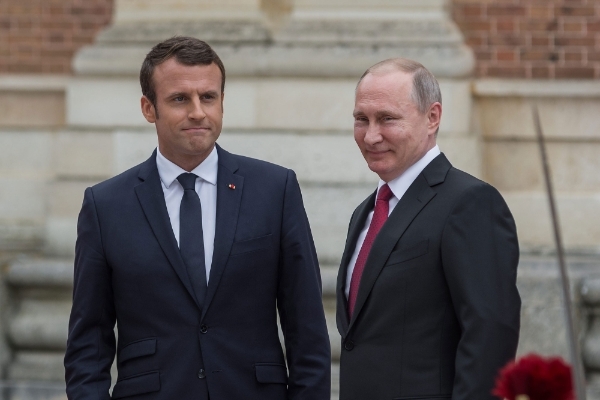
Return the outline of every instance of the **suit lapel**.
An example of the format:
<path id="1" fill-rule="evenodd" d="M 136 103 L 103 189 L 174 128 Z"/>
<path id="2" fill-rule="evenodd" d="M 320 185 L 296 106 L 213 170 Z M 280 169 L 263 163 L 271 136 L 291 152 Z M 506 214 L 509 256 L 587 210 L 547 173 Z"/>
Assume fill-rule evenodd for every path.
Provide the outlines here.
<path id="1" fill-rule="evenodd" d="M 362 275 L 354 311 L 348 327 L 349 331 L 354 324 L 391 252 L 412 221 L 431 200 L 437 194 L 431 187 L 443 182 L 451 165 L 442 153 L 432 161 L 414 181 L 396 206 L 377 236 L 374 242 L 366 262 L 366 266 Z M 356 238 L 352 243 L 356 244 Z"/>
<path id="2" fill-rule="evenodd" d="M 181 257 L 178 246 L 170 221 L 158 172 L 156 165 L 156 149 L 152 156 L 142 165 L 138 176 L 143 182 L 134 188 L 143 211 L 160 246 L 173 268 L 185 287 L 199 307 L 192 285 L 187 273 L 185 265 Z"/>
<path id="3" fill-rule="evenodd" d="M 368 214 L 374 207 L 375 198 L 377 192 L 375 191 L 365 200 L 359 206 L 356 210 L 351 219 L 344 251 L 341 261 L 337 279 L 337 325 L 340 333 L 344 338 L 349 326 L 349 321 L 347 307 L 347 300 L 345 294 L 345 286 L 347 278 L 347 271 L 349 262 L 355 248 L 358 237 L 364 227 Z"/>
<path id="4" fill-rule="evenodd" d="M 227 262 L 231 248 L 233 243 L 236 230 L 243 189 L 244 177 L 235 174 L 238 168 L 237 163 L 232 155 L 217 145 L 217 149 L 219 157 L 219 163 L 217 179 L 217 204 L 214 249 L 209 281 L 202 316 L 203 318 L 206 313 L 216 292 Z"/>

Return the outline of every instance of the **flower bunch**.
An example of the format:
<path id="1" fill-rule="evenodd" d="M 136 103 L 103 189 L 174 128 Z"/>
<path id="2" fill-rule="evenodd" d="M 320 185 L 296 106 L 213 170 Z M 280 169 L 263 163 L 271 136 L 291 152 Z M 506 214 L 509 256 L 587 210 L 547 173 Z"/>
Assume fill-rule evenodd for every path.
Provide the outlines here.
<path id="1" fill-rule="evenodd" d="M 559 357 L 543 358 L 535 354 L 530 354 L 515 361 L 508 363 L 499 373 L 493 393 L 495 395 L 508 400 L 574 400 L 571 367 Z"/>

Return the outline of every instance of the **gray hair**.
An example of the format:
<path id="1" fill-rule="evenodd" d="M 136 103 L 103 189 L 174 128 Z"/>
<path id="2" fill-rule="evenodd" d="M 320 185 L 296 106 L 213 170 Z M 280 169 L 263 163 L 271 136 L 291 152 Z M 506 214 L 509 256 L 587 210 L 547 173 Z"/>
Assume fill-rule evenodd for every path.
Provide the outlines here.
<path id="1" fill-rule="evenodd" d="M 366 75 L 371 74 L 383 73 L 393 71 L 400 71 L 413 75 L 413 87 L 411 97 L 417 106 L 418 110 L 422 114 L 426 113 L 431 105 L 436 102 L 442 103 L 442 97 L 438 82 L 432 73 L 426 69 L 423 65 L 418 62 L 409 59 L 401 58 L 395 58 L 382 61 L 370 67 L 361 77 L 357 85 L 358 86 Z"/>

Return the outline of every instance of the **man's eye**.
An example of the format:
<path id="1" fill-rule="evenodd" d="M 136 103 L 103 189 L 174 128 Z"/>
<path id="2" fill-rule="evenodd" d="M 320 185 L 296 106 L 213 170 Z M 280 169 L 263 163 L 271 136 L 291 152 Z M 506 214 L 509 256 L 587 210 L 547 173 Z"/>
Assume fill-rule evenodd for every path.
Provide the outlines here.
<path id="1" fill-rule="evenodd" d="M 184 97 L 182 96 L 178 96 L 173 99 L 173 100 L 177 102 L 180 102 L 184 100 Z"/>

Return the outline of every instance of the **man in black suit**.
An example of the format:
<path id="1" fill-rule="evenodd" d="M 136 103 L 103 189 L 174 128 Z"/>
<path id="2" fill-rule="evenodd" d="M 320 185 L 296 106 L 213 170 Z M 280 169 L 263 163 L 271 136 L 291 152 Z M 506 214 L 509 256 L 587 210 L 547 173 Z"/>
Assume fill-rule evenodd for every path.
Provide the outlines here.
<path id="1" fill-rule="evenodd" d="M 330 400 L 330 350 L 321 298 L 320 275 L 315 250 L 297 179 L 291 170 L 260 161 L 228 153 L 215 143 L 221 132 L 225 75 L 222 61 L 207 44 L 194 38 L 176 37 L 157 44 L 146 57 L 140 73 L 142 92 L 141 106 L 144 117 L 157 128 L 158 148 L 147 161 L 113 178 L 87 189 L 78 223 L 73 301 L 65 361 L 68 398 L 82 400 L 120 398 L 178 400 L 289 400 Z M 116 352 L 118 378 L 111 395 L 110 369 Z M 278 335 L 277 314 L 285 340 L 285 357 Z M 118 343 L 113 330 L 116 322 Z"/>
<path id="2" fill-rule="evenodd" d="M 520 299 L 516 286 L 516 272 L 519 254 L 516 229 L 511 213 L 499 193 L 491 186 L 453 167 L 436 145 L 436 137 L 442 113 L 441 96 L 437 80 L 420 63 L 404 59 L 390 59 L 375 65 L 365 72 L 356 89 L 354 137 L 370 169 L 380 176 L 379 188 L 357 207 L 351 219 L 337 284 L 337 322 L 342 341 L 340 380 L 340 400 L 440 399 L 469 400 L 493 399 L 491 392 L 498 369 L 515 356 L 519 331 Z"/>

